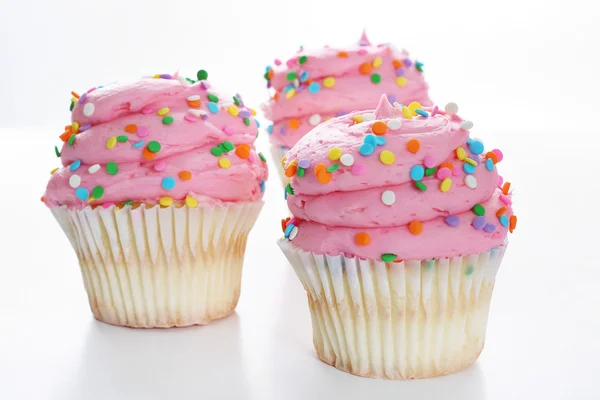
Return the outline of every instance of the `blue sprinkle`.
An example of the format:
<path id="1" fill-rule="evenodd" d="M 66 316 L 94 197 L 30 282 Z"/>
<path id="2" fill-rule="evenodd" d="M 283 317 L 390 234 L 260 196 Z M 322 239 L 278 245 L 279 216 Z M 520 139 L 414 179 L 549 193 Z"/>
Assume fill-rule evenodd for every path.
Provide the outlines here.
<path id="1" fill-rule="evenodd" d="M 308 79 L 309 75 L 310 74 L 306 71 L 303 71 L 300 75 L 300 82 L 304 82 Z"/>
<path id="2" fill-rule="evenodd" d="M 485 232 L 490 233 L 492 233 L 496 231 L 495 225 L 491 224 L 492 223 L 487 223 L 483 228 Z"/>
<path id="3" fill-rule="evenodd" d="M 257 128 L 260 128 L 260 121 L 259 123 L 258 119 L 255 118 L 255 123 L 256 121 Z"/>
<path id="4" fill-rule="evenodd" d="M 386 140 L 385 137 L 381 136 L 375 136 L 376 144 L 382 146 L 386 144 Z"/>
<path id="5" fill-rule="evenodd" d="M 261 192 L 264 192 L 265 190 L 265 181 L 263 181 L 265 180 L 261 181 L 260 186 Z"/>
<path id="6" fill-rule="evenodd" d="M 281 127 L 280 130 L 280 135 L 285 135 L 286 133 L 286 129 L 283 127 Z"/>
<path id="7" fill-rule="evenodd" d="M 480 141 L 474 140 L 469 144 L 469 146 L 470 150 L 473 154 L 478 155 L 483 153 L 484 149 L 484 145 Z"/>
<path id="8" fill-rule="evenodd" d="M 421 62 L 417 62 L 416 61 L 415 66 L 417 69 L 422 68 L 424 64 Z"/>
<path id="9" fill-rule="evenodd" d="M 404 76 L 405 72 L 403 68 L 399 68 L 395 70 L 395 75 L 399 77 L 400 76 Z"/>
<path id="10" fill-rule="evenodd" d="M 208 105 L 208 109 L 213 113 L 217 113 L 219 109 L 218 105 L 214 102 L 209 102 Z"/>
<path id="11" fill-rule="evenodd" d="M 81 188 L 77 188 L 75 192 L 77 198 L 83 201 L 84 201 L 88 200 L 89 196 L 89 192 L 87 189 L 80 187 Z"/>
<path id="12" fill-rule="evenodd" d="M 292 84 L 290 84 L 284 87 L 284 92 L 286 93 L 293 89 L 294 89 L 294 85 Z"/>
<path id="13" fill-rule="evenodd" d="M 81 160 L 75 160 L 70 166 L 70 171 L 75 171 L 79 168 L 81 164 Z"/>
<path id="14" fill-rule="evenodd" d="M 508 217 L 505 216 L 507 215 L 503 215 L 499 217 L 500 224 L 505 227 L 509 226 L 509 221 Z"/>
<path id="15" fill-rule="evenodd" d="M 271 66 L 267 66 L 266 68 L 266 72 L 268 72 L 273 68 Z"/>
<path id="16" fill-rule="evenodd" d="M 164 177 L 161 184 L 165 190 L 170 190 L 174 188 L 176 184 L 175 179 L 171 177 Z"/>
<path id="17" fill-rule="evenodd" d="M 361 147 L 360 146 L 359 153 L 364 156 L 369 156 L 369 155 L 373 154 L 375 147 L 372 145 L 368 143 L 364 143 Z"/>
<path id="18" fill-rule="evenodd" d="M 135 143 L 131 146 L 134 148 L 137 148 L 141 147 L 145 145 L 145 142 L 143 141 L 139 141 Z"/>
<path id="19" fill-rule="evenodd" d="M 476 171 L 476 167 L 468 163 L 464 163 L 463 168 L 464 172 L 468 174 L 474 174 Z"/>
<path id="20" fill-rule="evenodd" d="M 292 231 L 295 226 L 294 224 L 289 224 L 286 228 L 284 234 L 285 238 L 289 238 L 290 235 Z"/>
<path id="21" fill-rule="evenodd" d="M 494 164 L 491 158 L 488 158 L 485 163 L 486 167 L 489 171 L 493 171 L 494 167 Z"/>
<path id="22" fill-rule="evenodd" d="M 339 111 L 336 113 L 336 117 L 337 116 L 339 117 L 344 115 L 347 114 L 345 111 Z"/>
<path id="23" fill-rule="evenodd" d="M 416 113 L 422 116 L 426 117 L 430 116 L 428 115 L 430 114 L 425 111 L 421 109 L 416 109 L 415 112 Z"/>
<path id="24" fill-rule="evenodd" d="M 471 145 L 469 144 L 473 143 L 473 140 L 474 139 L 468 138 L 466 143 L 468 144 L 466 145 Z"/>
<path id="25" fill-rule="evenodd" d="M 284 189 L 284 200 L 287 200 L 288 194 Z"/>
<path id="26" fill-rule="evenodd" d="M 315 82 L 313 82 L 308 86 L 308 90 L 311 94 L 315 94 L 320 91 L 320 87 L 319 83 Z"/>
<path id="27" fill-rule="evenodd" d="M 364 143 L 367 144 L 369 144 L 374 147 L 378 144 L 377 143 L 376 136 L 372 134 L 367 134 L 364 139 Z"/>
<path id="28" fill-rule="evenodd" d="M 273 130 L 273 125 L 269 125 L 267 128 L 267 132 L 270 134 L 272 134 Z"/>
<path id="29" fill-rule="evenodd" d="M 425 171 L 422 165 L 416 165 L 411 168 L 410 175 L 411 179 L 415 181 L 419 181 L 423 179 Z"/>
<path id="30" fill-rule="evenodd" d="M 459 225 L 460 223 L 460 219 L 458 216 L 454 215 L 447 215 L 445 219 L 446 224 L 452 227 L 455 227 Z"/>

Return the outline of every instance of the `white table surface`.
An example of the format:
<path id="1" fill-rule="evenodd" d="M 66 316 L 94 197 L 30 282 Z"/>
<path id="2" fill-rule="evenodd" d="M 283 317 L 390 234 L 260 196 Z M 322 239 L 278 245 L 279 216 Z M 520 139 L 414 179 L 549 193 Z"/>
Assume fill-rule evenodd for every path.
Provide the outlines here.
<path id="1" fill-rule="evenodd" d="M 95 8 L 86 2 L 62 0 L 38 5 L 32 13 L 28 5 L 11 1 L 0 27 L 1 35 L 12 39 L 0 42 L 0 54 L 11 55 L 0 67 L 1 144 L 0 177 L 0 399 L 112 399 L 463 399 L 599 399 L 600 313 L 599 212 L 600 133 L 597 125 L 600 34 L 589 3 L 572 1 L 566 11 L 553 1 L 506 1 L 502 7 L 487 9 L 479 2 L 432 2 L 422 20 L 404 19 L 403 29 L 394 24 L 394 15 L 380 15 L 383 7 L 400 7 L 397 2 L 357 9 L 312 2 L 303 3 L 316 10 L 273 35 L 273 27 L 258 23 L 254 19 L 295 12 L 272 0 L 218 5 L 177 0 L 162 8 L 153 2 L 135 2 L 130 10 L 114 9 L 120 2 L 108 0 Z M 347 22 L 329 30 L 332 43 L 346 43 L 366 25 L 380 41 L 392 39 L 426 59 L 426 71 L 434 99 L 458 102 L 464 116 L 475 121 L 474 135 L 505 152 L 499 171 L 512 182 L 519 223 L 497 277 L 485 349 L 477 362 L 463 372 L 440 378 L 405 382 L 365 379 L 346 374 L 319 361 L 313 348 L 309 315 L 303 288 L 274 242 L 281 235 L 279 221 L 286 211 L 273 163 L 263 211 L 249 240 L 240 302 L 235 315 L 207 326 L 164 330 L 136 330 L 111 326 L 95 321 L 90 313 L 74 252 L 50 213 L 39 201 L 51 169 L 58 165 L 51 150 L 68 118 L 68 92 L 115 79 L 181 68 L 187 75 L 206 65 L 222 88 L 240 91 L 255 104 L 265 97 L 260 76 L 263 66 L 275 55 L 289 55 L 298 44 L 323 44 L 321 29 L 332 28 L 321 16 L 340 11 Z M 187 44 L 198 30 L 215 32 L 223 21 L 201 15 L 228 15 L 235 38 L 199 41 L 196 47 Z M 172 46 L 169 58 L 156 53 L 156 46 Z M 68 58 L 75 53 L 86 61 L 80 66 Z M 263 134 L 257 145 L 266 153 L 267 138 Z M 271 48 L 263 44 L 270 31 Z M 120 25 L 126 32 L 105 28 Z M 247 43 L 263 43 L 250 49 Z"/>

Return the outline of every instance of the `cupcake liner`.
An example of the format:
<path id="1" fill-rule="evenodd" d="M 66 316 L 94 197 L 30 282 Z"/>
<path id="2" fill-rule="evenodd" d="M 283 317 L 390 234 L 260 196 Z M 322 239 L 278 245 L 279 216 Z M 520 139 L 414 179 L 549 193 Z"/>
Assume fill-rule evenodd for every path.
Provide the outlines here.
<path id="1" fill-rule="evenodd" d="M 296 272 L 307 293 L 313 328 L 314 345 L 321 360 L 341 370 L 360 376 L 393 379 L 409 379 L 430 377 L 447 374 L 463 369 L 476 360 L 484 345 L 488 314 L 495 277 L 506 247 L 502 246 L 483 253 L 458 257 L 414 261 L 388 262 L 353 257 L 322 255 L 302 250 L 289 241 L 282 239 L 278 243 Z"/>
<path id="2" fill-rule="evenodd" d="M 286 176 L 285 172 L 281 166 L 281 162 L 282 160 L 290 149 L 285 147 L 278 146 L 272 145 L 271 148 L 271 153 L 276 165 L 278 173 L 282 183 L 282 186 L 285 187 L 292 180 Z"/>
<path id="3" fill-rule="evenodd" d="M 239 299 L 242 267 L 247 237 L 263 205 L 262 201 L 236 205 L 192 208 L 171 206 L 164 208 L 160 206 L 116 209 L 115 207 L 78 210 L 70 210 L 63 206 L 51 210 L 69 239 L 78 257 L 91 309 L 97 319 L 110 324 L 134 327 L 165 327 L 204 324 L 233 313 Z"/>

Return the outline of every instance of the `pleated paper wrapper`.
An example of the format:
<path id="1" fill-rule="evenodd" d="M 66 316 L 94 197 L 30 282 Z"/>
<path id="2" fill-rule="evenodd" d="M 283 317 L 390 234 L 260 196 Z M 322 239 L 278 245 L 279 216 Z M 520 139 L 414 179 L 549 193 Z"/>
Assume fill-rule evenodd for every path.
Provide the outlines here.
<path id="1" fill-rule="evenodd" d="M 282 160 L 290 149 L 288 148 L 283 148 L 280 146 L 271 146 L 271 153 L 273 158 L 283 187 L 287 186 L 291 179 L 286 176 L 284 171 L 281 165 Z"/>
<path id="2" fill-rule="evenodd" d="M 465 368 L 476 360 L 484 346 L 488 314 L 495 277 L 507 245 L 491 249 L 487 252 L 467 256 L 417 261 L 387 262 L 374 260 L 315 254 L 301 249 L 283 238 L 279 244 L 306 290 L 312 320 L 314 345 L 321 360 L 341 370 L 360 376 L 391 379 L 409 379 L 430 377 L 452 373 Z"/>
<path id="3" fill-rule="evenodd" d="M 91 309 L 97 319 L 110 324 L 143 328 L 182 326 L 204 324 L 233 313 L 239 299 L 243 259 L 248 233 L 254 224 L 263 205 L 262 201 L 236 205 L 192 208 L 170 206 L 162 209 L 159 205 L 149 208 L 88 208 L 81 210 L 70 210 L 63 206 L 51 210 L 68 237 L 78 257 Z"/>

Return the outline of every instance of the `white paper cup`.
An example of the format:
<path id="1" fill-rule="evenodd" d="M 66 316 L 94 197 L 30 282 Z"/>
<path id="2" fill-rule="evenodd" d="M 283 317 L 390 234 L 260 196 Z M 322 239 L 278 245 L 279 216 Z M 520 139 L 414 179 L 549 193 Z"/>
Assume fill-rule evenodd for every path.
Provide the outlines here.
<path id="1" fill-rule="evenodd" d="M 416 261 L 388 262 L 353 257 L 322 255 L 304 251 L 288 240 L 282 239 L 278 243 L 296 272 L 307 293 L 312 321 L 314 345 L 321 360 L 343 371 L 366 377 L 393 379 L 409 379 L 430 377 L 452 373 L 465 368 L 476 360 L 484 346 L 488 314 L 495 277 L 505 250 L 505 245 L 480 254 L 457 257 Z"/>
<path id="2" fill-rule="evenodd" d="M 133 209 L 129 206 L 118 210 L 114 207 L 77 210 L 70 210 L 63 206 L 51 210 L 69 239 L 78 257 L 91 309 L 96 319 L 110 324 L 145 328 L 183 326 L 203 324 L 233 313 L 239 299 L 242 267 L 247 237 L 263 205 L 263 201 L 224 206 L 190 208 L 171 206 Z"/>
<path id="3" fill-rule="evenodd" d="M 286 187 L 291 180 L 291 179 L 286 176 L 284 171 L 281 165 L 282 160 L 290 149 L 288 148 L 283 148 L 280 146 L 271 145 L 271 154 L 275 162 L 276 168 L 282 183 L 282 187 Z"/>

